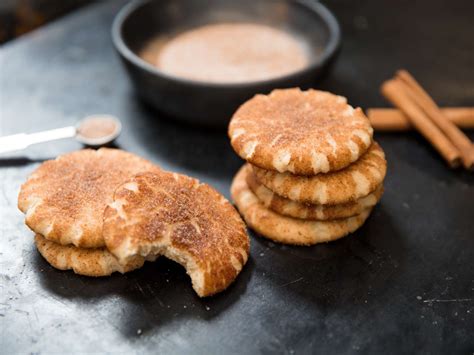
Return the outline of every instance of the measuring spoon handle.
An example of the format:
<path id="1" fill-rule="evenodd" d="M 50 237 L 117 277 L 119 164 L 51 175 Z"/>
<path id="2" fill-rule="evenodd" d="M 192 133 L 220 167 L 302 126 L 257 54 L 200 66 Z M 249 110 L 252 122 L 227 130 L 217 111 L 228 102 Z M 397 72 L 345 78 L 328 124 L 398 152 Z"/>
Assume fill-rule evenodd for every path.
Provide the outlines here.
<path id="1" fill-rule="evenodd" d="M 23 133 L 0 137 L 0 154 L 15 151 L 22 150 L 33 144 L 51 141 L 61 139 L 74 137 L 76 134 L 76 128 L 72 126 L 67 127 L 39 132 L 29 134 Z"/>

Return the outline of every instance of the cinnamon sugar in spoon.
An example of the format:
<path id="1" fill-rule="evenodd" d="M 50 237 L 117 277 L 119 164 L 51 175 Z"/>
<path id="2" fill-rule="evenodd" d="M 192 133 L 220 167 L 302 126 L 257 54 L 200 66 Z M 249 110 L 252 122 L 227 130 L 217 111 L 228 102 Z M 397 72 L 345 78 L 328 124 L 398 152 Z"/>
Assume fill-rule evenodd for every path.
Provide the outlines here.
<path id="1" fill-rule="evenodd" d="M 23 133 L 0 137 L 0 154 L 3 153 L 22 150 L 33 144 L 74 137 L 79 142 L 88 146 L 97 147 L 110 143 L 118 137 L 121 131 L 121 122 L 113 115 L 96 115 L 88 116 L 81 120 L 76 126 L 72 126 L 29 134 Z"/>

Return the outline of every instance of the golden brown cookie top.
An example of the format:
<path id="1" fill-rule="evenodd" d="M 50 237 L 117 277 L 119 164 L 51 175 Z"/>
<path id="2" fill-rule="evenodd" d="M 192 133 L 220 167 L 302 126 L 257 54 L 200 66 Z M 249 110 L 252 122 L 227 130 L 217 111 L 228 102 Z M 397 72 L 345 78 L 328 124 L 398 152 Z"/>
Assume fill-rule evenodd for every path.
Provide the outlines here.
<path id="1" fill-rule="evenodd" d="M 243 104 L 234 114 L 230 123 L 228 133 L 233 147 L 237 154 L 247 161 L 264 169 L 282 172 L 288 171 L 300 175 L 312 175 L 342 169 L 359 158 L 371 144 L 373 131 L 369 121 L 360 108 L 355 109 L 348 105 L 344 97 L 334 95 L 328 92 L 313 90 L 302 91 L 298 88 L 273 90 L 269 95 L 257 95 Z"/>
<path id="2" fill-rule="evenodd" d="M 47 239 L 63 245 L 72 244 L 79 247 L 90 248 L 96 248 L 105 246 L 102 234 L 102 221 L 104 209 L 108 203 L 112 202 L 113 193 L 120 184 L 138 173 L 159 169 L 148 161 L 133 154 L 117 149 L 102 148 L 96 151 L 88 149 L 77 151 L 63 155 L 54 160 L 48 161 L 39 166 L 22 186 L 18 199 L 18 208 L 26 214 L 26 224 L 34 231 L 41 234 Z"/>
<path id="3" fill-rule="evenodd" d="M 104 236 L 107 247 L 119 260 L 126 260 L 137 255 L 147 256 L 161 254 L 183 265 L 192 279 L 194 289 L 202 297 L 222 291 L 233 281 L 247 261 L 249 250 L 249 240 L 244 223 L 235 209 L 224 197 L 208 185 L 184 175 L 161 171 L 163 172 L 139 174 L 119 187 L 115 193 L 113 202 L 107 208 L 104 215 Z"/>
<path id="4" fill-rule="evenodd" d="M 358 160 L 343 170 L 310 176 L 302 176 L 289 173 L 279 173 L 274 171 L 266 170 L 253 166 L 253 171 L 259 182 L 277 194 L 291 200 L 300 202 L 327 205 L 341 204 L 355 201 L 373 192 L 383 181 L 386 174 L 387 164 L 383 150 L 375 141 L 364 155 Z"/>

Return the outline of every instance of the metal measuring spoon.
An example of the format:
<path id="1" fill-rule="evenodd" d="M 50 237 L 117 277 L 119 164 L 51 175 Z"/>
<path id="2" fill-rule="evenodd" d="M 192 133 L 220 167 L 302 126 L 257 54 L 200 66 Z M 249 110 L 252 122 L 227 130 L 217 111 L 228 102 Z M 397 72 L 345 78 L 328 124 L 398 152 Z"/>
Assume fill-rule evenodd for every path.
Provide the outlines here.
<path id="1" fill-rule="evenodd" d="M 0 137 L 0 154 L 24 149 L 31 145 L 61 139 L 70 138 L 74 138 L 81 143 L 90 146 L 97 147 L 110 143 L 118 137 L 121 132 L 122 126 L 120 121 L 116 117 L 109 115 L 92 115 L 84 118 L 75 126 L 71 126 L 62 128 L 27 134 L 23 133 Z"/>

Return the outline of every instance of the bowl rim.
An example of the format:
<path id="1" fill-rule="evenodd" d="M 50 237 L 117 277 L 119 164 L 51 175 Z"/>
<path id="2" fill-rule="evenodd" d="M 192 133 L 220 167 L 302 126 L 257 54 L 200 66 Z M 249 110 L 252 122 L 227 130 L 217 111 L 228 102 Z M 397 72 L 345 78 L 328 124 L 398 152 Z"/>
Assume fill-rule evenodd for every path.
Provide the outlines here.
<path id="1" fill-rule="evenodd" d="M 302 75 L 306 75 L 313 71 L 322 67 L 329 61 L 339 48 L 341 40 L 341 30 L 338 21 L 329 9 L 318 1 L 302 0 L 294 0 L 294 3 L 304 6 L 308 10 L 318 14 L 329 28 L 329 42 L 324 48 L 318 59 L 307 66 L 294 72 L 266 80 L 247 81 L 238 83 L 224 82 L 210 82 L 199 80 L 195 80 L 168 74 L 147 62 L 130 49 L 123 39 L 121 30 L 125 21 L 138 9 L 154 1 L 152 0 L 134 0 L 122 7 L 116 15 L 113 21 L 111 30 L 112 40 L 117 51 L 125 58 L 139 68 L 153 75 L 161 77 L 165 79 L 190 86 L 203 87 L 226 88 L 248 88 L 256 86 L 273 86 L 277 84 Z"/>

